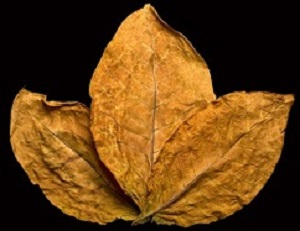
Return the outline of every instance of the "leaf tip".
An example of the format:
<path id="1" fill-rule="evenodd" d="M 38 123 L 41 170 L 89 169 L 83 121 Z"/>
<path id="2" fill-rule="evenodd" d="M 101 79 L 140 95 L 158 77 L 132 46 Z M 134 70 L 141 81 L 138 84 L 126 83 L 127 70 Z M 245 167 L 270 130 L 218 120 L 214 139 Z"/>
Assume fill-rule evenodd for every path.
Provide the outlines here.
<path id="1" fill-rule="evenodd" d="M 284 97 L 284 102 L 288 104 L 293 104 L 295 99 L 294 94 L 286 94 Z"/>
<path id="2" fill-rule="evenodd" d="M 145 4 L 143 9 L 142 10 L 147 14 L 152 14 L 157 15 L 157 13 L 154 7 L 149 3 L 147 4 Z"/>
<path id="3" fill-rule="evenodd" d="M 147 10 L 152 10 L 153 8 L 153 6 L 149 3 L 148 3 L 144 5 L 144 9 Z"/>
<path id="4" fill-rule="evenodd" d="M 22 94 L 27 94 L 31 92 L 29 91 L 25 88 L 25 86 L 22 88 L 21 89 L 17 95 Z"/>

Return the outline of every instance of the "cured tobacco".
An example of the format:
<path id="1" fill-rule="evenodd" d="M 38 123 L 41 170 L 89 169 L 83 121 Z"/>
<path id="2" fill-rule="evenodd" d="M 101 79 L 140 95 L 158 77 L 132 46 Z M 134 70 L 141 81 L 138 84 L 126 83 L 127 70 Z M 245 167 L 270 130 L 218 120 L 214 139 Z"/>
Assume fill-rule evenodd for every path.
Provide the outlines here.
<path id="1" fill-rule="evenodd" d="M 225 217 L 240 209 L 252 200 L 270 177 L 279 158 L 283 146 L 284 134 L 289 112 L 294 100 L 293 95 L 286 95 L 263 92 L 235 92 L 216 99 L 213 91 L 210 73 L 206 63 L 183 35 L 175 31 L 159 18 L 153 7 L 147 4 L 144 8 L 133 13 L 123 22 L 112 40 L 107 47 L 93 75 L 90 86 L 90 94 L 92 98 L 91 110 L 79 102 L 67 102 L 47 101 L 46 96 L 22 89 L 16 97 L 12 107 L 11 122 L 11 144 L 16 157 L 33 183 L 39 185 L 48 199 L 65 213 L 84 220 L 105 224 L 118 219 L 131 220 L 136 224 L 142 223 L 150 219 L 160 224 L 174 224 L 187 227 L 195 224 L 212 222 Z"/>

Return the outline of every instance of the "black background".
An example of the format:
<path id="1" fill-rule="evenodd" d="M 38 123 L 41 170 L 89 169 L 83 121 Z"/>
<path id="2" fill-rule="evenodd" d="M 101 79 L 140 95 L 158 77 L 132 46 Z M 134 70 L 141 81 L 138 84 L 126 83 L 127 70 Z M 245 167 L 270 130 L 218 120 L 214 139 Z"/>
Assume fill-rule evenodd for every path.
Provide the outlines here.
<path id="1" fill-rule="evenodd" d="M 208 225 L 195 225 L 186 230 L 252 230 L 264 227 L 271 229 L 284 226 L 288 231 L 299 224 L 297 210 L 299 206 L 299 193 L 296 188 L 299 183 L 299 173 L 297 169 L 300 151 L 299 127 L 299 71 L 295 71 L 299 61 L 296 49 L 296 6 L 272 3 L 272 5 L 248 4 L 214 3 L 210 6 L 198 1 L 169 1 L 165 0 L 151 1 L 131 0 L 115 1 L 112 0 L 95 5 L 71 2 L 67 5 L 40 3 L 14 3 L 1 7 L 1 42 L 0 113 L 0 184 L 0 231 L 10 230 L 21 225 L 23 229 L 38 230 L 75 231 L 88 230 L 183 230 L 183 228 L 172 226 L 159 226 L 150 223 L 132 227 L 129 222 L 118 221 L 105 226 L 80 221 L 64 214 L 50 203 L 43 195 L 39 187 L 31 184 L 27 176 L 15 159 L 9 141 L 10 110 L 13 98 L 22 87 L 48 95 L 48 99 L 59 100 L 76 100 L 89 105 L 91 101 L 88 94 L 88 87 L 91 76 L 107 43 L 111 40 L 119 25 L 130 13 L 142 7 L 149 1 L 156 9 L 164 21 L 177 30 L 183 33 L 207 62 L 211 70 L 215 92 L 218 96 L 238 90 L 255 91 L 259 90 L 281 93 L 292 93 L 296 95 L 296 101 L 291 111 L 289 122 L 286 131 L 285 144 L 279 163 L 270 179 L 257 197 L 240 211 L 227 218 Z"/>

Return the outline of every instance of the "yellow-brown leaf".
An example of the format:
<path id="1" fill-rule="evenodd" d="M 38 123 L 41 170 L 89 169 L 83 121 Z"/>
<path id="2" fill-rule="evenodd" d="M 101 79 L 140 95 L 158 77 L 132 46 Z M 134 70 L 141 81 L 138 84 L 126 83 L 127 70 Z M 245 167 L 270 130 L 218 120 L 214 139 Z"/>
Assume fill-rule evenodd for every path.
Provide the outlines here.
<path id="1" fill-rule="evenodd" d="M 143 210 L 147 193 L 147 184 L 151 170 L 164 144 L 183 121 L 191 116 L 202 101 L 210 101 L 215 99 L 212 87 L 210 73 L 205 62 L 194 49 L 184 36 L 172 29 L 162 21 L 151 6 L 147 5 L 144 8 L 131 14 L 121 25 L 114 37 L 106 49 L 94 73 L 90 86 L 90 94 L 92 98 L 91 121 L 91 129 L 100 158 L 112 172 L 126 193 L 132 197 Z"/>
<path id="2" fill-rule="evenodd" d="M 232 93 L 215 100 L 209 70 L 205 62 L 183 35 L 175 31 L 162 21 L 150 4 L 133 13 L 122 23 L 115 36 L 106 49 L 93 75 L 90 86 L 92 101 L 91 114 L 84 105 L 76 102 L 62 102 L 46 101 L 46 96 L 21 90 L 13 104 L 11 122 L 11 143 L 17 159 L 28 174 L 32 182 L 39 185 L 48 199 L 64 212 L 80 219 L 104 224 L 119 218 L 139 224 L 151 219 L 159 224 L 174 224 L 187 227 L 195 224 L 212 222 L 234 213 L 252 200 L 270 177 L 279 158 L 283 146 L 284 134 L 290 108 L 294 100 L 293 96 L 262 92 L 247 93 L 243 92 Z M 134 202 L 139 206 L 141 213 L 137 214 Z M 127 197 L 124 192 L 132 198 Z"/>
<path id="3" fill-rule="evenodd" d="M 284 134 L 290 108 L 293 103 L 293 96 L 259 92 L 253 93 L 238 92 L 226 95 L 208 105 L 206 109 L 202 110 L 186 121 L 181 126 L 165 145 L 153 169 L 152 177 L 149 183 L 150 195 L 144 212 L 139 219 L 143 220 L 146 216 L 154 215 L 153 220 L 161 224 L 176 224 L 182 226 L 188 226 L 200 223 L 208 223 L 227 216 L 242 208 L 243 205 L 247 204 L 253 199 L 269 178 L 279 158 L 283 146 Z"/>
<path id="4" fill-rule="evenodd" d="M 16 97 L 13 104 L 11 118 L 11 142 L 13 150 L 17 159 L 28 175 L 32 183 L 39 185 L 46 196 L 51 202 L 65 213 L 77 217 L 78 219 L 96 222 L 103 224 L 121 218 L 127 220 L 131 220 L 135 218 L 137 213 L 130 203 L 123 198 L 121 193 L 101 164 L 96 153 L 91 135 L 89 129 L 89 112 L 88 108 L 81 104 L 76 102 L 64 102 L 46 101 L 46 95 L 31 93 L 23 88 Z"/>

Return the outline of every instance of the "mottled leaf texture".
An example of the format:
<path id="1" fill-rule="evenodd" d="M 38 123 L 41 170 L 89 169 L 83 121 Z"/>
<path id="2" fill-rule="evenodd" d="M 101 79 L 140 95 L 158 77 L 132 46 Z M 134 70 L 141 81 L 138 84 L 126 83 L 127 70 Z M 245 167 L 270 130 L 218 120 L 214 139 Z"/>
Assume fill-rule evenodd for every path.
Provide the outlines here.
<path id="1" fill-rule="evenodd" d="M 92 99 L 91 114 L 84 105 L 77 102 L 61 102 L 47 101 L 44 95 L 32 93 L 22 89 L 17 96 L 12 107 L 11 130 L 11 143 L 17 159 L 28 174 L 32 182 L 39 185 L 48 199 L 64 212 L 80 219 L 104 224 L 119 218 L 126 220 L 134 220 L 134 224 L 141 224 L 151 219 L 159 224 L 174 224 L 186 227 L 196 224 L 206 224 L 228 216 L 250 202 L 258 193 L 271 175 L 278 160 L 283 146 L 284 134 L 289 112 L 294 100 L 293 95 L 286 95 L 264 92 L 235 92 L 215 99 L 209 70 L 205 62 L 183 35 L 175 31 L 159 18 L 153 7 L 147 4 L 144 8 L 133 13 L 122 23 L 116 34 L 106 49 L 93 75 L 89 88 Z M 136 211 L 137 204 L 140 211 Z"/>
<path id="2" fill-rule="evenodd" d="M 187 39 L 164 23 L 150 5 L 146 5 L 144 8 L 131 14 L 121 25 L 113 39 L 106 49 L 94 73 L 90 86 L 90 94 L 92 98 L 91 122 L 91 129 L 100 158 L 111 171 L 127 194 L 131 196 L 138 205 L 143 209 L 147 193 L 147 183 L 153 166 L 164 144 L 172 135 L 181 123 L 191 116 L 202 101 L 210 101 L 215 99 L 212 87 L 210 73 L 205 62 L 189 43 Z"/>
<path id="3" fill-rule="evenodd" d="M 213 102 L 183 123 L 167 142 L 161 152 L 154 166 L 152 176 L 149 183 L 150 194 L 145 212 L 141 217 L 153 215 L 153 220 L 162 224 L 176 224 L 182 226 L 188 226 L 199 223 L 208 223 L 227 216 L 238 210 L 253 199 L 269 178 L 279 158 L 283 144 L 285 129 L 289 111 L 293 101 L 293 96 L 267 93 L 253 93 L 237 92 L 224 96 Z"/>
<path id="4" fill-rule="evenodd" d="M 133 207 L 122 197 L 121 192 L 113 183 L 101 165 L 97 156 L 89 129 L 89 112 L 88 108 L 81 104 L 76 102 L 63 102 L 47 101 L 44 95 L 32 93 L 23 88 L 16 97 L 12 107 L 11 124 L 11 143 L 17 159 L 24 169 L 33 183 L 39 185 L 48 199 L 65 213 L 77 217 L 78 219 L 96 222 L 101 224 L 105 224 L 119 218 L 127 220 L 131 220 L 135 218 L 137 213 Z"/>

